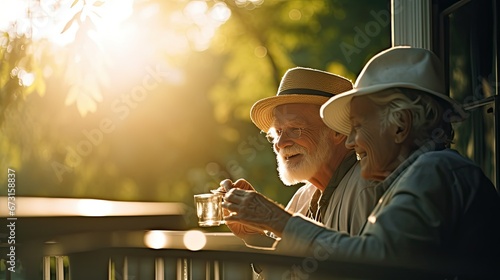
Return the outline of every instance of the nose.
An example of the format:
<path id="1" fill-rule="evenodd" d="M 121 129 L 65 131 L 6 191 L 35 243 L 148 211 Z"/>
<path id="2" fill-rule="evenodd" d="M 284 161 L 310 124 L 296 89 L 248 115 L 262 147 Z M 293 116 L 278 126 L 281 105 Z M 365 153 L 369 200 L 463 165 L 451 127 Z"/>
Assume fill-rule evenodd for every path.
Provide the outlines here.
<path id="1" fill-rule="evenodd" d="M 276 140 L 276 141 L 274 144 L 277 150 L 287 147 L 292 146 L 294 143 L 291 139 L 286 133 L 282 133 Z"/>
<path id="2" fill-rule="evenodd" d="M 352 129 L 351 131 L 347 138 L 345 142 L 345 145 L 347 149 L 354 149 L 355 145 L 355 140 L 354 142 L 355 136 L 355 134 Z"/>

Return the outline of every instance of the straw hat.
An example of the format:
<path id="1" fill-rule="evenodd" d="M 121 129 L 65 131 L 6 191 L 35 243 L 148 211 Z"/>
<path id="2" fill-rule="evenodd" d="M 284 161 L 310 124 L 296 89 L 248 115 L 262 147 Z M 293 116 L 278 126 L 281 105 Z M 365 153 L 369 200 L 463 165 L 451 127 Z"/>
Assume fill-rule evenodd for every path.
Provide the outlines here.
<path id="1" fill-rule="evenodd" d="M 428 50 L 419 48 L 403 47 L 393 47 L 374 56 L 364 67 L 356 81 L 353 89 L 344 93 L 334 96 L 321 107 L 320 114 L 326 125 L 334 130 L 346 135 L 349 135 L 351 128 L 349 117 L 350 113 L 350 102 L 353 97 L 358 96 L 362 96 L 379 92 L 391 88 L 407 88 L 419 90 L 430 94 L 448 103 L 454 110 L 458 118 L 454 118 L 455 122 L 463 119 L 465 115 L 461 105 L 446 94 L 444 75 L 442 66 L 437 56 Z"/>
<path id="2" fill-rule="evenodd" d="M 258 128 L 265 132 L 269 130 L 272 124 L 274 115 L 273 109 L 279 105 L 296 103 L 313 104 L 321 105 L 334 95 L 347 91 L 352 89 L 352 82 L 345 78 L 331 73 L 309 68 L 298 67 L 287 70 L 282 79 L 276 96 L 265 98 L 258 101 L 252 106 L 250 113 L 251 119 Z"/>

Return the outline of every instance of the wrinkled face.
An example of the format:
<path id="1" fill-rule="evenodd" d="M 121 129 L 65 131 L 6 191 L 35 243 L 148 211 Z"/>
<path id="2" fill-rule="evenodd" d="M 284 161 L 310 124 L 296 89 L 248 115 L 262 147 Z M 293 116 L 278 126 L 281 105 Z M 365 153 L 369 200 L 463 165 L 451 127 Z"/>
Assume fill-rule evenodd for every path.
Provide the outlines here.
<path id="1" fill-rule="evenodd" d="M 351 132 L 346 142 L 346 147 L 355 150 L 361 165 L 361 175 L 366 179 L 380 181 L 384 180 L 399 164 L 400 147 L 395 143 L 393 133 L 394 129 L 394 125 L 390 125 L 386 129 L 382 130 L 380 118 L 380 107 L 366 97 L 362 96 L 353 98 L 350 105 L 350 110 Z"/>
<path id="2" fill-rule="evenodd" d="M 307 181 L 315 175 L 321 166 L 328 163 L 330 159 L 332 143 L 330 136 L 332 132 L 323 122 L 320 117 L 319 112 L 320 106 L 307 104 L 288 104 L 277 106 L 274 112 L 275 118 L 273 126 L 268 134 L 274 138 L 273 148 L 276 154 L 280 179 L 287 185 L 292 185 L 301 182 Z"/>

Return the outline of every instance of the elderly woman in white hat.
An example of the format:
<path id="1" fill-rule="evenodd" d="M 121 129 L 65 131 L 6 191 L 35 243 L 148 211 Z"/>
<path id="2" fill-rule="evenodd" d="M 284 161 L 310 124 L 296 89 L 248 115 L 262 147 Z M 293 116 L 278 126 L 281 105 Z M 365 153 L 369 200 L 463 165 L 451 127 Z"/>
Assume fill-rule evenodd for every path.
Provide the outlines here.
<path id="1" fill-rule="evenodd" d="M 333 97 L 321 107 L 321 116 L 326 124 L 333 129 L 348 135 L 347 146 L 355 150 L 361 166 L 361 173 L 364 178 L 378 181 L 388 188 L 369 217 L 360 235 L 353 237 L 314 224 L 298 216 L 278 211 L 274 204 L 258 194 L 236 190 L 226 196 L 225 207 L 234 213 L 226 220 L 240 222 L 271 231 L 282 238 L 276 249 L 286 252 L 303 255 L 317 255 L 319 251 L 331 258 L 347 257 L 398 261 L 410 258 L 425 260 L 435 258 L 440 261 L 463 260 L 486 260 L 491 257 L 497 258 L 500 254 L 500 198 L 493 185 L 478 166 L 449 148 L 453 134 L 451 122 L 463 118 L 460 106 L 446 95 L 441 63 L 433 53 L 424 49 L 405 47 L 395 47 L 380 53 L 370 60 L 360 74 L 352 90 Z M 267 223 L 261 217 L 270 214 L 277 223 Z"/>

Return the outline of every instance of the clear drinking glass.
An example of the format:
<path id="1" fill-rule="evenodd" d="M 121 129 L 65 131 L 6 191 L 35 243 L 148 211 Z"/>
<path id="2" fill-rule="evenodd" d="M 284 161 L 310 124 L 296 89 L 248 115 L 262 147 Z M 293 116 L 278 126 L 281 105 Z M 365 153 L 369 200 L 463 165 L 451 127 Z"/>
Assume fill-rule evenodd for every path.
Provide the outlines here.
<path id="1" fill-rule="evenodd" d="M 218 226 L 224 224 L 222 204 L 223 198 L 223 194 L 219 193 L 207 193 L 203 194 L 194 195 L 194 199 L 197 211 L 198 221 L 199 226 L 205 227 L 214 226 Z"/>

